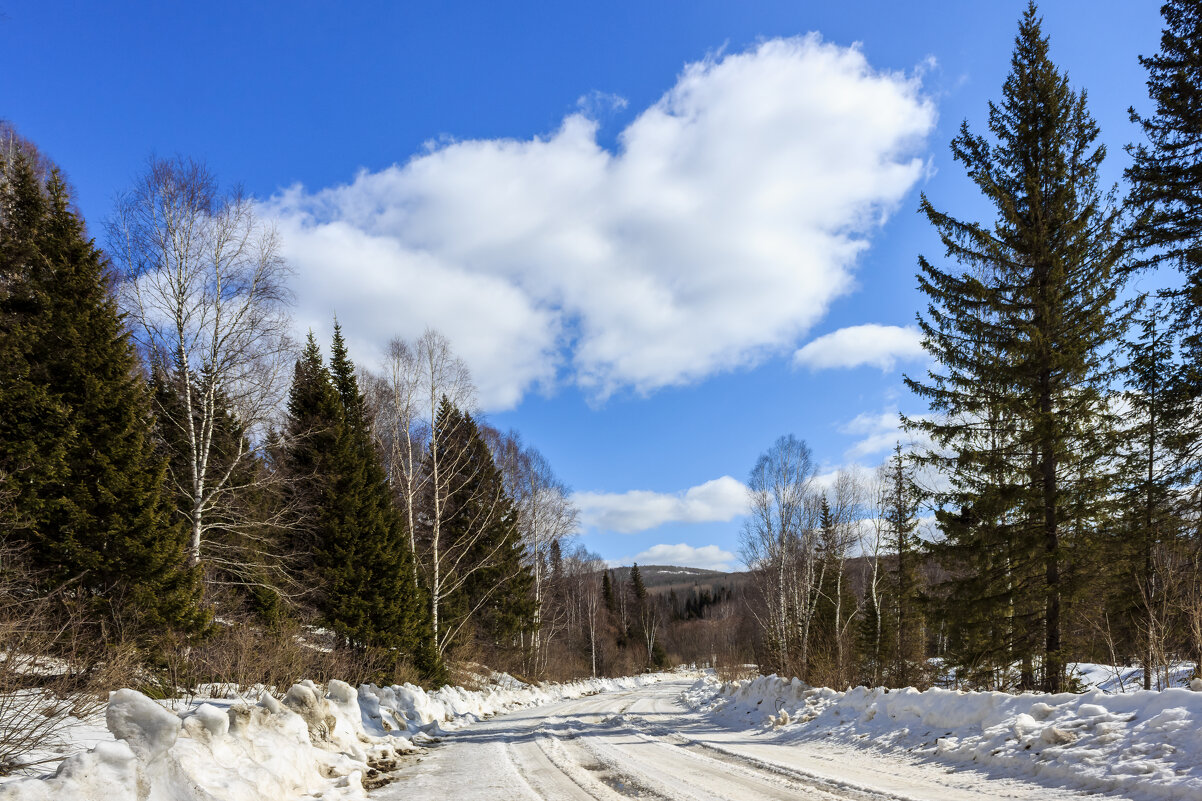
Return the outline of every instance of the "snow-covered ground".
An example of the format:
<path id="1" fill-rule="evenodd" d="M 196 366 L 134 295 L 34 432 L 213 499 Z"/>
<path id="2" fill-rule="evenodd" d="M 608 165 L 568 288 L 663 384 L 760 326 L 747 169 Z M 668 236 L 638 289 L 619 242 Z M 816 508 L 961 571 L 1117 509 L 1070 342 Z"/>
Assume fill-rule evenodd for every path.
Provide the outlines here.
<path id="1" fill-rule="evenodd" d="M 761 705 L 745 695 L 727 718 L 711 704 L 692 709 L 687 702 L 716 701 L 721 685 L 681 676 L 651 686 L 557 703 L 488 720 L 457 733 L 431 748 L 417 764 L 402 771 L 397 781 L 371 794 L 376 801 L 405 801 L 416 798 L 492 801 L 516 799 L 626 799 L 631 798 L 749 801 L 799 799 L 900 801 L 1081 801 L 1098 798 L 1095 794 L 1020 778 L 980 766 L 958 765 L 858 741 L 818 735 L 806 741 L 782 738 L 782 727 L 764 724 Z M 1115 792 L 1107 798 L 1129 799 L 1135 796 Z M 742 700 L 757 711 L 744 715 Z"/>
<path id="2" fill-rule="evenodd" d="M 1142 689 L 1143 675 L 1142 667 L 1080 662 L 1070 664 L 1070 677 L 1078 681 L 1086 689 L 1096 689 L 1111 693 L 1133 692 Z M 1151 685 L 1156 690 L 1174 687 L 1188 687 L 1196 669 L 1193 662 L 1179 662 L 1174 664 L 1163 674 L 1153 675 Z"/>
<path id="3" fill-rule="evenodd" d="M 1003 798 L 1031 801 L 1081 801 L 1087 798 L 1202 799 L 1202 694 L 1188 690 L 1064 695 L 856 690 L 838 692 L 772 676 L 725 684 L 697 671 L 533 687 L 499 674 L 480 692 L 448 687 L 431 694 L 411 685 L 389 687 L 298 684 L 280 701 L 266 695 L 256 703 L 217 698 L 176 711 L 127 689 L 114 694 L 107 709 L 108 738 L 65 760 L 56 775 L 0 784 L 0 801 L 291 801 L 295 799 L 406 801 L 413 798 L 504 799 L 861 799 L 968 801 Z"/>
<path id="4" fill-rule="evenodd" d="M 393 772 L 424 743 L 497 713 L 658 682 L 660 675 L 582 681 L 558 685 L 528 686 L 500 674 L 494 685 L 478 692 L 450 686 L 430 693 L 412 685 L 354 688 L 336 680 L 323 689 L 307 682 L 293 686 L 281 702 L 265 693 L 256 704 L 234 699 L 212 699 L 177 712 L 132 690 L 119 690 L 111 695 L 105 715 L 108 737 L 98 737 L 94 727 L 84 724 L 67 733 L 91 748 L 66 758 L 53 775 L 0 783 L 0 801 L 289 801 L 293 799 L 362 799 L 383 773 Z"/>
<path id="5" fill-rule="evenodd" d="M 1096 690 L 1080 694 L 1013 694 L 932 689 L 922 692 L 910 689 L 888 691 L 859 688 L 842 692 L 806 686 L 800 682 L 771 676 L 723 685 L 711 678 L 701 680 L 685 694 L 688 705 L 724 727 L 752 732 L 756 740 L 804 750 L 815 743 L 852 745 L 883 754 L 904 753 L 928 762 L 983 769 L 997 775 L 1024 777 L 1046 784 L 1151 799 L 1202 799 L 1202 694 L 1184 688 L 1116 694 Z"/>

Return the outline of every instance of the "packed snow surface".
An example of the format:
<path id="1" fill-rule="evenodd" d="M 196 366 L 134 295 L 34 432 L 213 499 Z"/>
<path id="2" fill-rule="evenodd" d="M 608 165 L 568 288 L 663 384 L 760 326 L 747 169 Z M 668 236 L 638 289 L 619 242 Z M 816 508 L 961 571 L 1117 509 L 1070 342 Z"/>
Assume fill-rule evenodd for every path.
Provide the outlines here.
<path id="1" fill-rule="evenodd" d="M 958 765 L 893 749 L 817 736 L 803 743 L 781 738 L 783 728 L 765 723 L 759 715 L 732 715 L 730 725 L 708 712 L 687 708 L 685 695 L 696 695 L 695 677 L 682 674 L 650 686 L 560 702 L 493 718 L 447 737 L 401 773 L 396 781 L 372 793 L 373 801 L 450 798 L 459 801 L 628 801 L 630 797 L 690 801 L 998 801 L 1096 801 L 1097 795 L 1046 781 L 1026 779 L 974 765 Z M 722 686 L 708 681 L 703 688 L 711 701 Z M 1132 799 L 1126 793 L 1107 793 L 1108 800 Z"/>
<path id="2" fill-rule="evenodd" d="M 55 775 L 0 783 L 0 801 L 285 801 L 319 797 L 328 801 L 365 798 L 364 782 L 395 768 L 400 758 L 425 740 L 501 712 L 614 690 L 638 687 L 661 680 L 661 675 L 591 680 L 556 685 L 530 686 L 498 673 L 497 685 L 478 691 L 449 686 L 430 693 L 412 685 L 354 687 L 334 680 L 325 689 L 306 681 L 293 686 L 281 701 L 265 692 L 257 703 L 214 700 L 177 713 L 133 690 L 123 689 L 111 694 L 105 719 L 113 739 L 64 760 Z"/>
<path id="3" fill-rule="evenodd" d="M 689 706 L 725 726 L 759 731 L 774 743 L 803 747 L 814 740 L 841 742 L 884 751 L 901 751 L 931 760 L 992 769 L 1003 775 L 1029 777 L 1055 785 L 1153 799 L 1202 799 L 1202 692 L 1174 688 L 1161 691 L 1136 691 L 1118 695 L 1095 690 L 1081 694 L 1014 694 L 931 689 L 924 691 L 855 688 L 840 692 L 825 688 L 812 688 L 799 681 L 770 676 L 723 684 L 710 677 L 702 678 L 684 695 Z"/>

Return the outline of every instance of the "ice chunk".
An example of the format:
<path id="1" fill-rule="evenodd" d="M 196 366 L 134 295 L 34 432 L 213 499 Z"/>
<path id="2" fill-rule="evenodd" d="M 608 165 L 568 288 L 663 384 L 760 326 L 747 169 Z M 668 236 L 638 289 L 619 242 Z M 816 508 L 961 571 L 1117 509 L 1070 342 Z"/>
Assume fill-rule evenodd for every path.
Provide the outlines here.
<path id="1" fill-rule="evenodd" d="M 181 727 L 181 721 L 179 717 L 144 695 L 131 689 L 121 689 L 111 694 L 106 715 L 106 722 L 109 729 L 117 739 L 126 741 L 135 755 L 143 762 L 149 762 L 165 753 L 176 743 Z"/>

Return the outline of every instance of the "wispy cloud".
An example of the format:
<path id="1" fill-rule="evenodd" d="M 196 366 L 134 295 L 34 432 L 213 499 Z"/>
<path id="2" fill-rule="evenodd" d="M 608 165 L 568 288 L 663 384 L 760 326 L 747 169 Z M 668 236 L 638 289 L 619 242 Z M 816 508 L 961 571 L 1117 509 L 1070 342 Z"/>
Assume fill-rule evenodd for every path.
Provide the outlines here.
<path id="1" fill-rule="evenodd" d="M 905 442 L 907 438 L 902 429 L 899 412 L 895 409 L 877 413 L 862 413 L 838 428 L 841 433 L 861 437 L 846 453 L 846 457 L 853 460 L 891 450 L 899 442 Z"/>
<path id="2" fill-rule="evenodd" d="M 908 431 L 903 428 L 899 411 L 894 407 L 875 413 L 862 413 L 839 427 L 840 433 L 860 437 L 845 453 L 846 458 L 853 461 L 876 455 L 884 456 L 899 443 L 905 451 L 930 447 L 930 440 L 922 431 Z M 909 415 L 916 420 L 925 419 L 927 415 Z"/>
<path id="3" fill-rule="evenodd" d="M 731 476 L 723 476 L 676 494 L 637 490 L 620 493 L 577 492 L 571 497 L 580 512 L 581 524 L 586 528 L 629 534 L 652 529 L 667 523 L 727 522 L 745 513 L 747 506 L 747 487 Z"/>
<path id="4" fill-rule="evenodd" d="M 854 265 L 870 236 L 924 174 L 923 152 L 936 115 L 916 76 L 873 70 L 860 50 L 828 44 L 813 36 L 765 41 L 745 52 L 718 55 L 686 66 L 673 87 L 628 123 L 612 152 L 598 142 L 599 99 L 569 117 L 551 134 L 527 139 L 441 141 L 402 165 L 360 174 L 347 185 L 316 191 L 294 186 L 266 203 L 297 274 L 298 326 L 323 331 L 336 311 L 352 346 L 366 364 L 393 335 L 414 336 L 430 325 L 443 330 L 473 371 L 485 409 L 512 408 L 529 390 L 571 381 L 598 400 L 622 389 L 643 393 L 689 383 L 790 349 L 853 284 Z"/>

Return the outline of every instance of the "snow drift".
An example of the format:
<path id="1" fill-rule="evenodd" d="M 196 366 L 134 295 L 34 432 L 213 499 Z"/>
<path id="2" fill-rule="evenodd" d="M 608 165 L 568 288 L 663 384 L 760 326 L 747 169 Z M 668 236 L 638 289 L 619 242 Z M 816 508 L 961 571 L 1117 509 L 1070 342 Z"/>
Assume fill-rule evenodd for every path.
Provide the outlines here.
<path id="1" fill-rule="evenodd" d="M 1202 693 L 1184 689 L 1132 692 L 1118 696 L 1094 690 L 1083 694 L 1013 694 L 932 689 L 924 691 L 855 688 L 840 692 L 774 676 L 722 684 L 711 676 L 701 679 L 685 695 L 686 702 L 727 727 L 760 729 L 779 742 L 833 739 L 860 746 L 904 750 L 918 756 L 961 763 L 1093 791 L 1115 791 L 1155 799 L 1202 799 Z"/>
<path id="2" fill-rule="evenodd" d="M 217 698 L 177 714 L 134 690 L 124 689 L 111 693 L 105 720 L 113 739 L 64 760 L 55 775 L 0 784 L 0 801 L 279 801 L 320 797 L 326 801 L 365 799 L 365 786 L 396 767 L 403 754 L 417 750 L 423 739 L 496 713 L 610 690 L 631 688 L 660 681 L 661 675 L 589 680 L 558 685 L 530 686 L 499 673 L 501 685 L 478 691 L 449 686 L 430 693 L 411 684 L 382 687 L 366 684 L 357 689 L 335 680 L 324 689 L 308 681 L 294 685 L 280 701 L 265 692 L 256 704 Z"/>

